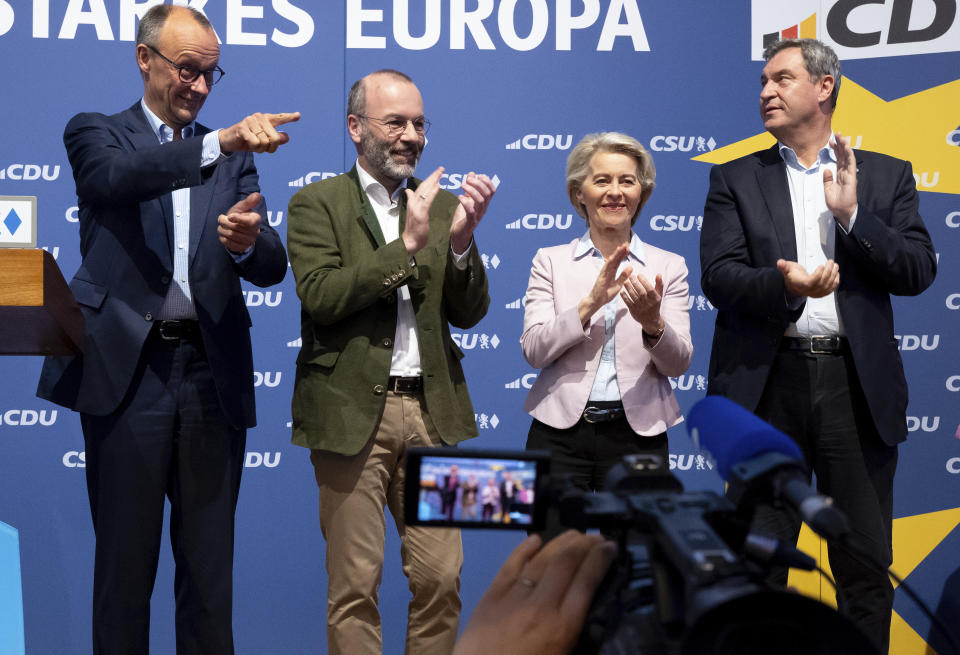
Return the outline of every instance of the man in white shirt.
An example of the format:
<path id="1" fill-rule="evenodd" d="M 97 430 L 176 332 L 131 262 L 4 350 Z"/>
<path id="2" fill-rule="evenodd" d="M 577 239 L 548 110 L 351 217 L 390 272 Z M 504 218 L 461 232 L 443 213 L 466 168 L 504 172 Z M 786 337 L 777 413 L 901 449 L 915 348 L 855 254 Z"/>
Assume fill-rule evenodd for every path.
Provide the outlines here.
<path id="1" fill-rule="evenodd" d="M 403 568 L 411 587 L 406 652 L 419 654 L 450 654 L 456 639 L 460 608 L 459 581 L 462 553 L 459 531 L 405 527 L 403 520 L 403 472 L 407 447 L 451 445 L 478 434 L 460 360 L 463 355 L 451 338 L 449 325 L 469 329 L 485 315 L 489 302 L 486 273 L 472 235 L 496 189 L 486 175 L 467 174 L 459 198 L 439 187 L 442 166 L 422 181 L 412 177 L 429 129 L 419 91 L 406 74 L 382 69 L 354 83 L 348 99 L 347 126 L 358 153 L 356 164 L 348 173 L 306 186 L 289 201 L 288 241 L 291 263 L 302 305 L 302 340 L 293 399 L 293 443 L 310 448 L 319 490 L 320 520 L 327 546 L 328 598 L 327 635 L 330 654 L 366 655 L 382 652 L 378 592 L 381 577 L 386 524 L 384 505 L 390 508 L 401 539 Z"/>
<path id="2" fill-rule="evenodd" d="M 700 243 L 703 290 L 718 312 L 711 356 L 708 393 L 728 396 L 791 436 L 800 447 L 822 493 L 830 495 L 849 518 L 855 543 L 884 567 L 891 564 L 893 478 L 897 461 L 897 444 L 906 438 L 907 387 L 894 335 L 890 295 L 918 295 L 932 283 L 937 269 L 932 243 L 917 211 L 918 199 L 910 164 L 881 154 L 852 150 L 849 139 L 833 132 L 831 122 L 840 85 L 839 60 L 829 47 L 808 38 L 772 43 L 764 53 L 760 109 L 765 128 L 779 141 L 774 147 L 712 168 Z M 838 607 L 887 651 L 894 590 L 884 572 L 852 559 L 845 550 L 830 542 L 830 564 L 838 584 Z M 759 508 L 753 529 L 794 544 L 799 533 L 800 519 L 769 507 Z M 774 581 L 786 584 L 787 570 L 774 571 Z"/>

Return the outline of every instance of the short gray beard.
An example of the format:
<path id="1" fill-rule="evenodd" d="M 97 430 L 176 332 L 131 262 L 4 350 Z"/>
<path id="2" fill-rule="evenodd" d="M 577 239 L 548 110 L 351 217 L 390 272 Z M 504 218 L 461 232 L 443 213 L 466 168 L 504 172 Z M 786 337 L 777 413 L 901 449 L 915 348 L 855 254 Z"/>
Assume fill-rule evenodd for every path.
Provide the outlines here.
<path id="1" fill-rule="evenodd" d="M 395 146 L 391 142 L 380 140 L 368 130 L 364 129 L 361 135 L 361 147 L 366 160 L 373 170 L 369 172 L 375 175 L 380 175 L 399 182 L 413 175 L 422 151 L 417 152 L 416 161 L 413 165 L 399 164 L 391 157 L 390 150 Z"/>

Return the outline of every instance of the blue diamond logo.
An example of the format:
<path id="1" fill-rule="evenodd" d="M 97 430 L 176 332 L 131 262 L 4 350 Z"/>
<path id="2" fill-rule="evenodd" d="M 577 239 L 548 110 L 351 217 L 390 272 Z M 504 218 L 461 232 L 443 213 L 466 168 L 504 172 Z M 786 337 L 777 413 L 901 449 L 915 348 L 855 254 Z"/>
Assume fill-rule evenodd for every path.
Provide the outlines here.
<path id="1" fill-rule="evenodd" d="M 18 229 L 23 222 L 14 209 L 11 209 L 10 211 L 4 219 L 3 223 L 7 228 L 11 234 L 15 234 Z"/>

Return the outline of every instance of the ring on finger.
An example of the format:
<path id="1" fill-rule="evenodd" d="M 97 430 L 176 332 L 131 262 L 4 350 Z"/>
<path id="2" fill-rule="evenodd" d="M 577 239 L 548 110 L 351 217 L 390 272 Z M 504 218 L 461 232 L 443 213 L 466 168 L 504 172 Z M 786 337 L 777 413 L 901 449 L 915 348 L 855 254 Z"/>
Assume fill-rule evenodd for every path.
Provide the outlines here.
<path id="1" fill-rule="evenodd" d="M 425 200 L 427 199 L 427 196 L 423 194 L 418 194 L 418 197 Z"/>
<path id="2" fill-rule="evenodd" d="M 537 583 L 533 580 L 524 576 L 519 576 L 516 581 L 517 583 L 522 585 L 531 589 L 535 587 Z"/>

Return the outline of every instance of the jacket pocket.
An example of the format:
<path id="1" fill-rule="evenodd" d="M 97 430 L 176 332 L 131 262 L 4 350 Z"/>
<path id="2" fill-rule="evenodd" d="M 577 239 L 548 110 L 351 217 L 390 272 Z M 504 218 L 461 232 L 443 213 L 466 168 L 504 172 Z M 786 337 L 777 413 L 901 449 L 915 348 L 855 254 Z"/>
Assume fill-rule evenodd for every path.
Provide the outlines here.
<path id="1" fill-rule="evenodd" d="M 74 278 L 69 285 L 74 297 L 78 303 L 93 309 L 99 309 L 102 305 L 108 293 L 107 288 L 84 279 Z"/>

